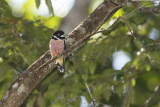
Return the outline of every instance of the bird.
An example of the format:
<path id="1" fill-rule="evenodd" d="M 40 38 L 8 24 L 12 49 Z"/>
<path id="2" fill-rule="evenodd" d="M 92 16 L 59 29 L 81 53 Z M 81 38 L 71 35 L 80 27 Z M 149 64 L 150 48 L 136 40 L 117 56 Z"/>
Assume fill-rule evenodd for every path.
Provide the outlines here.
<path id="1" fill-rule="evenodd" d="M 63 32 L 65 31 L 59 30 L 55 32 L 54 32 L 52 36 L 49 44 L 49 48 L 51 55 L 52 59 L 53 58 L 60 54 L 65 50 L 66 50 L 65 39 L 66 34 Z M 62 55 L 62 56 L 58 58 L 55 60 L 55 64 L 57 65 L 58 70 L 60 73 L 64 73 L 65 72 L 65 68 L 64 64 L 65 60 L 65 55 Z"/>

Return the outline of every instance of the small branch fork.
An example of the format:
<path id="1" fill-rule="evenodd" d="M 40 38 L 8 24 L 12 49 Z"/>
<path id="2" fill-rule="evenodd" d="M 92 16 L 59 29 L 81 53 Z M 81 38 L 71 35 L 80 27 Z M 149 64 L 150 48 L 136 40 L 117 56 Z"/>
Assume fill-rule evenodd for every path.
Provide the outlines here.
<path id="1" fill-rule="evenodd" d="M 94 107 L 96 106 L 96 102 L 94 98 L 93 99 L 93 95 L 92 95 L 89 87 L 84 77 L 82 72 L 79 70 L 77 65 L 75 59 L 70 57 L 71 60 L 80 74 L 81 74 L 82 79 L 85 85 L 90 96 L 93 102 Z"/>

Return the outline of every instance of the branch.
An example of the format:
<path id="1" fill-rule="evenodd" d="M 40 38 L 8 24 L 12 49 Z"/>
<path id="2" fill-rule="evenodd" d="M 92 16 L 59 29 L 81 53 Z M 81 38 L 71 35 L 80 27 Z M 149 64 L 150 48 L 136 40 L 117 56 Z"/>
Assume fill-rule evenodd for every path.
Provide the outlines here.
<path id="1" fill-rule="evenodd" d="M 32 91 L 40 82 L 43 78 L 53 70 L 56 66 L 53 62 L 54 59 L 55 61 L 55 58 L 51 59 L 51 57 L 49 51 L 48 51 L 43 55 L 23 72 L 17 79 L 16 81 L 12 83 L 8 90 L 7 90 L 0 103 L 0 106 L 3 107 L 19 107 L 24 101 L 27 97 Z M 66 56 L 70 55 L 71 54 L 76 50 L 80 48 L 92 35 L 96 33 L 98 29 L 102 26 L 102 24 L 110 18 L 116 11 L 122 7 L 125 0 L 122 1 L 124 2 L 120 2 L 123 0 L 118 0 L 118 6 L 109 1 L 104 1 L 101 5 L 97 7 L 93 13 L 88 16 L 85 20 L 70 33 L 66 39 L 66 42 L 67 50 L 60 55 L 66 54 Z M 60 56 L 59 54 L 58 58 Z"/>

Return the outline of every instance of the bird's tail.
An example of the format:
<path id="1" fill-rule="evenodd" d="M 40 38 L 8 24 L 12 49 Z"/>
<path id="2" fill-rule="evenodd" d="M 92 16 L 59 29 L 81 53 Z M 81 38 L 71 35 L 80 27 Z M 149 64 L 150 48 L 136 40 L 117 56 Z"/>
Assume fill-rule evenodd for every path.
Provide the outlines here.
<path id="1" fill-rule="evenodd" d="M 57 67 L 59 72 L 62 73 L 66 72 L 65 71 L 65 65 L 64 67 L 65 58 L 66 57 L 62 56 L 56 60 Z"/>
<path id="2" fill-rule="evenodd" d="M 65 68 L 63 63 L 62 67 L 59 63 L 57 64 L 58 70 L 60 73 L 64 73 L 65 72 Z"/>

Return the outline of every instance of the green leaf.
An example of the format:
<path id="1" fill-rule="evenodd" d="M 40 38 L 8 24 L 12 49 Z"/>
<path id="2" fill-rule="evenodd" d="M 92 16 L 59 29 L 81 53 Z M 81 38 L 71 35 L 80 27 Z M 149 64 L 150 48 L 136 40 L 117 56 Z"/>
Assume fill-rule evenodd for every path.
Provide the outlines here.
<path id="1" fill-rule="evenodd" d="M 49 10 L 49 14 L 54 15 L 54 12 L 51 1 L 49 0 L 45 0 L 47 6 Z"/>
<path id="2" fill-rule="evenodd" d="M 40 4 L 40 0 L 35 0 L 36 4 L 36 7 L 39 8 Z"/>

